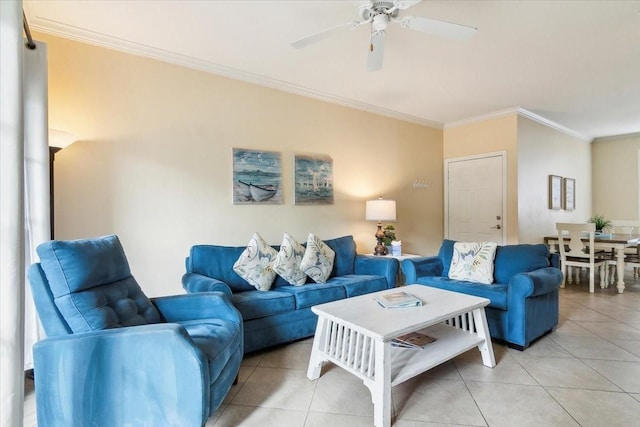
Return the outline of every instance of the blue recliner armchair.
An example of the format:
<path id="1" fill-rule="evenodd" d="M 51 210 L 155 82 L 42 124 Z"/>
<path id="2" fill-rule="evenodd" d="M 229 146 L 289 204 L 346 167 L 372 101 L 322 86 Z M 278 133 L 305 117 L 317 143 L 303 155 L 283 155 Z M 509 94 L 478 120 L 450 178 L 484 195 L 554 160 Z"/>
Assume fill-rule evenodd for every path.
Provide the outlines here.
<path id="1" fill-rule="evenodd" d="M 216 292 L 147 298 L 131 274 L 123 249 L 117 236 L 112 235 L 93 239 L 45 242 L 36 249 L 41 261 L 29 267 L 28 276 L 36 306 L 47 337 L 34 345 L 34 371 L 38 424 L 44 426 L 202 426 L 220 405 L 237 377 L 243 353 L 243 333 L 241 316 L 224 293 Z"/>

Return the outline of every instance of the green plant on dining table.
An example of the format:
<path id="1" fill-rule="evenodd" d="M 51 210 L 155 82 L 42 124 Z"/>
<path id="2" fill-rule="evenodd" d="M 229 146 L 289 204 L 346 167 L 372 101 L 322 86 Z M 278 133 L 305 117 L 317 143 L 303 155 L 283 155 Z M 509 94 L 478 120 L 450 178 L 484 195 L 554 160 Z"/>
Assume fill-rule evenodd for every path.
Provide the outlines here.
<path id="1" fill-rule="evenodd" d="M 612 224 L 612 222 L 601 215 L 595 215 L 590 218 L 589 218 L 588 222 L 596 224 L 595 225 L 595 227 L 597 231 L 601 231 L 606 228 L 610 227 Z"/>

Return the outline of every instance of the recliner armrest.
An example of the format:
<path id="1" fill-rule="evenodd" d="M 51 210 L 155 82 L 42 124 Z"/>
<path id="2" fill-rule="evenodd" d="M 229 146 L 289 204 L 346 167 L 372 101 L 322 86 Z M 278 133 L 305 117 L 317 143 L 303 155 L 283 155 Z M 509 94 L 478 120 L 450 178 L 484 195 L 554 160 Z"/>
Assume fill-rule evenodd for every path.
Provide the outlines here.
<path id="1" fill-rule="evenodd" d="M 223 292 L 230 298 L 232 297 L 232 292 L 228 285 L 222 281 L 197 273 L 187 273 L 182 276 L 182 285 L 185 290 L 190 293 L 218 291 Z"/>
<path id="2" fill-rule="evenodd" d="M 418 257 L 405 259 L 402 263 L 402 269 L 405 276 L 405 282 L 408 284 L 416 283 L 417 278 L 425 276 L 434 277 L 442 277 L 443 267 L 441 260 L 438 256 L 431 256 L 429 257 Z"/>
<path id="3" fill-rule="evenodd" d="M 233 305 L 229 297 L 224 292 L 200 292 L 193 294 L 186 294 L 151 298 L 152 302 L 167 322 L 178 322 L 187 320 L 214 319 L 218 318 L 230 321 L 238 324 L 242 324 L 242 318 L 240 314 Z"/>
<path id="4" fill-rule="evenodd" d="M 39 422 L 51 426 L 94 425 L 99 420 L 101 425 L 117 425 L 125 421 L 132 425 L 203 425 L 208 416 L 210 387 L 208 380 L 207 360 L 182 327 L 176 324 L 163 323 L 104 330 L 46 338 L 34 345 L 35 386 Z"/>
<path id="5" fill-rule="evenodd" d="M 398 260 L 394 258 L 378 257 L 360 255 L 356 255 L 355 262 L 355 274 L 386 276 L 389 288 L 392 288 L 396 286 L 396 279 L 399 268 Z"/>

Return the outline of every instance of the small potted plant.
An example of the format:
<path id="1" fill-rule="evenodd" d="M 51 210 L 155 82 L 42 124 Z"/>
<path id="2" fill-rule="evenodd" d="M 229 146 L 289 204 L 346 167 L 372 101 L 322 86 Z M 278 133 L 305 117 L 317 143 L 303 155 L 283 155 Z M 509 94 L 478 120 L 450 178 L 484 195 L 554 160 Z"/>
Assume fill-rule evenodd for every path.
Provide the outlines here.
<path id="1" fill-rule="evenodd" d="M 391 252 L 391 242 L 395 240 L 396 240 L 395 229 L 393 225 L 389 224 L 384 227 L 383 231 L 384 233 L 384 237 L 382 238 L 383 244 L 388 250 L 390 254 Z"/>
<path id="2" fill-rule="evenodd" d="M 612 225 L 611 221 L 605 218 L 604 216 L 600 215 L 595 215 L 590 218 L 589 218 L 588 222 L 593 223 L 595 224 L 596 232 L 601 233 L 602 233 L 603 229 L 610 227 Z"/>

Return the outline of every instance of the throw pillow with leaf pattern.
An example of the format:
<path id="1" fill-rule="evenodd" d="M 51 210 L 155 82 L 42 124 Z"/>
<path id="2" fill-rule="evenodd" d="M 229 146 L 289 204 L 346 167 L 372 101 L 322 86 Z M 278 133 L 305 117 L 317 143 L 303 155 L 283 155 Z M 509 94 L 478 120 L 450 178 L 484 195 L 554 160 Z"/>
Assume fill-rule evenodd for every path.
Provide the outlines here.
<path id="1" fill-rule="evenodd" d="M 277 273 L 273 269 L 273 263 L 277 255 L 277 251 L 267 244 L 261 236 L 256 232 L 252 237 L 247 246 L 233 266 L 233 270 L 250 284 L 260 291 L 266 291 L 270 289 Z"/>
<path id="2" fill-rule="evenodd" d="M 494 282 L 494 261 L 497 244 L 496 242 L 454 242 L 453 254 L 449 271 L 449 278 L 459 280 L 490 284 Z"/>
<path id="3" fill-rule="evenodd" d="M 303 271 L 317 283 L 325 283 L 330 276 L 332 270 L 335 257 L 335 252 L 320 239 L 312 233 L 308 235 L 306 251 L 299 268 Z"/>
<path id="4" fill-rule="evenodd" d="M 273 270 L 290 284 L 296 286 L 304 285 L 308 276 L 300 268 L 301 263 L 306 249 L 291 236 L 285 232 L 283 238 L 282 244 L 273 264 Z"/>

